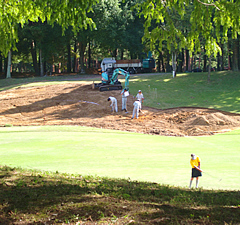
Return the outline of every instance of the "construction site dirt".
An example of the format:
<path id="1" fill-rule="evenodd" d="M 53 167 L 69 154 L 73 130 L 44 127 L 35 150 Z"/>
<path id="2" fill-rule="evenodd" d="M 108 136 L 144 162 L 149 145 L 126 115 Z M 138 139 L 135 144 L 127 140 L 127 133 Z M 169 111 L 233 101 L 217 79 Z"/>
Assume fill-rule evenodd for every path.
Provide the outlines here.
<path id="1" fill-rule="evenodd" d="M 75 125 L 133 132 L 156 135 L 175 136 L 194 136 L 211 135 L 228 131 L 240 128 L 240 114 L 236 114 L 213 109 L 201 108 L 192 108 L 188 107 L 167 109 L 161 109 L 151 108 L 144 105 L 138 119 L 131 119 L 133 107 L 134 97 L 130 94 L 127 101 L 128 113 L 121 110 L 121 95 L 119 90 L 101 92 L 95 89 L 92 89 L 92 85 L 75 83 L 64 83 L 64 84 L 41 86 L 23 87 L 2 91 L 0 95 L 0 126 L 33 126 L 56 125 Z M 110 104 L 107 100 L 109 96 L 113 96 L 117 98 L 119 112 L 115 113 L 111 112 Z"/>

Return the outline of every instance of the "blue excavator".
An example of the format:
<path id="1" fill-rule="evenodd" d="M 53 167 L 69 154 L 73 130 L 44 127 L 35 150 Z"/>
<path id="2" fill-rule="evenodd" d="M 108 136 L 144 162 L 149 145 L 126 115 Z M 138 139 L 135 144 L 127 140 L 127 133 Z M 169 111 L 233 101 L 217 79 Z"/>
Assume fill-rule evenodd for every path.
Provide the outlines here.
<path id="1" fill-rule="evenodd" d="M 113 68 L 108 68 L 105 70 L 107 71 L 102 73 L 102 82 L 97 84 L 94 84 L 94 88 L 99 88 L 100 91 L 120 90 L 123 88 L 120 81 L 118 81 L 118 77 L 119 75 L 123 75 L 125 78 L 125 89 L 128 90 L 129 90 L 129 80 L 130 76 L 129 72 L 126 71 L 120 68 L 118 68 L 114 70 L 111 69 Z"/>

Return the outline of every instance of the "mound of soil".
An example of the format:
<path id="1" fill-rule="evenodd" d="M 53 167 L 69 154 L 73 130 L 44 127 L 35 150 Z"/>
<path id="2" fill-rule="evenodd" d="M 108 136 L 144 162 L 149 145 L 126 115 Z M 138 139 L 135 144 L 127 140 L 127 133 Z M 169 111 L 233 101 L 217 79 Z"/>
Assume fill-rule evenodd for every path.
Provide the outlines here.
<path id="1" fill-rule="evenodd" d="M 177 108 L 162 110 L 143 106 L 143 110 L 138 119 L 131 119 L 134 99 L 131 94 L 128 98 L 128 113 L 121 112 L 121 98 L 120 91 L 111 91 L 101 92 L 95 89 L 90 85 L 69 83 L 65 84 L 55 85 L 21 88 L 13 89 L 1 92 L 0 97 L 0 127 L 9 124 L 16 126 L 41 125 L 76 125 L 128 131 L 135 132 L 158 135 L 179 136 L 211 135 L 217 133 L 232 130 L 240 127 L 240 115 L 221 111 L 203 108 Z M 109 96 L 117 97 L 119 113 L 111 113 L 110 103 L 107 100 Z"/>

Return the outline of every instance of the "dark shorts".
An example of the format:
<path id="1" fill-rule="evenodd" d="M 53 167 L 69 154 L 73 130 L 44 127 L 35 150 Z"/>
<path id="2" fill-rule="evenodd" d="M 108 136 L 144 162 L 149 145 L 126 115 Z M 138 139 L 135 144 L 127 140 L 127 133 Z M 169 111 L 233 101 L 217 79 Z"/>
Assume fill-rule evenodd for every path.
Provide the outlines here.
<path id="1" fill-rule="evenodd" d="M 192 177 L 197 177 L 202 176 L 202 172 L 201 172 L 195 168 L 192 168 Z"/>

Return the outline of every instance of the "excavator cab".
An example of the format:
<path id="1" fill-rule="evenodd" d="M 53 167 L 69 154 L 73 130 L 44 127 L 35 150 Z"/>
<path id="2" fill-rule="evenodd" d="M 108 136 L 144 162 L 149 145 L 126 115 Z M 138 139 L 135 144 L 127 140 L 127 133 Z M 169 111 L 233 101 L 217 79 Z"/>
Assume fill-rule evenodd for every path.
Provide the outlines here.
<path id="1" fill-rule="evenodd" d="M 113 73 L 113 69 L 112 68 L 108 68 L 107 70 L 106 68 L 106 71 L 102 73 L 102 83 L 105 84 L 109 84 L 110 83 L 110 79 L 111 79 Z"/>
<path id="2" fill-rule="evenodd" d="M 113 74 L 113 68 L 108 68 L 105 73 L 104 71 L 102 74 L 102 83 L 105 84 L 110 84 L 111 82 L 111 81 Z M 114 78 L 114 83 L 118 82 L 118 78 L 116 78 L 115 80 Z"/>

